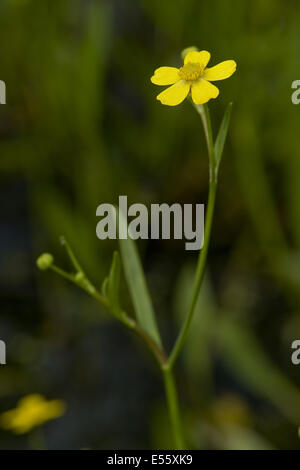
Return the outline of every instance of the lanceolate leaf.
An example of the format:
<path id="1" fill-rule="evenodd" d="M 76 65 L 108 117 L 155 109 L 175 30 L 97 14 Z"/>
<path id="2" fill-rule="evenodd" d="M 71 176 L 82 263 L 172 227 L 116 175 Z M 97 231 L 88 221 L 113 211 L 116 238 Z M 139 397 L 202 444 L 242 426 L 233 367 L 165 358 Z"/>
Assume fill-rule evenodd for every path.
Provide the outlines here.
<path id="1" fill-rule="evenodd" d="M 107 290 L 108 290 L 108 294 L 113 311 L 117 314 L 120 310 L 119 301 L 119 294 L 120 278 L 121 268 L 120 264 L 120 260 L 118 252 L 115 252 L 114 254 L 109 276 L 109 280 Z"/>
<path id="2" fill-rule="evenodd" d="M 218 170 L 222 157 L 225 143 L 228 131 L 231 116 L 232 108 L 232 103 L 230 103 L 227 107 L 220 127 L 218 135 L 215 142 L 215 155 L 216 169 Z"/>
<path id="3" fill-rule="evenodd" d="M 161 341 L 159 331 L 157 325 L 154 311 L 148 289 L 144 273 L 137 248 L 135 242 L 128 237 L 127 239 L 119 239 L 119 244 L 125 275 L 135 310 L 137 320 L 139 324 L 160 347 L 161 345 Z M 119 223 L 120 221 L 120 226 L 124 231 L 128 230 L 125 219 L 119 211 L 117 211 L 118 216 L 120 214 Z"/>
<path id="4" fill-rule="evenodd" d="M 103 297 L 108 298 L 108 287 L 109 279 L 110 278 L 106 277 L 103 282 L 102 285 L 101 290 L 101 294 L 102 292 Z"/>

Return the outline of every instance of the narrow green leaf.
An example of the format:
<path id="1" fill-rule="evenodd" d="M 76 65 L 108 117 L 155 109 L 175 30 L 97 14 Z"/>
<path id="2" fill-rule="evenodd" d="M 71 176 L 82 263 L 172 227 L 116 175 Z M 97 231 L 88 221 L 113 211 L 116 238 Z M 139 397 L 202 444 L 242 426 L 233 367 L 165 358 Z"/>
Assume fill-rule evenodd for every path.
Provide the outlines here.
<path id="1" fill-rule="evenodd" d="M 143 328 L 160 347 L 161 345 L 161 341 L 150 296 L 148 290 L 146 281 L 139 255 L 135 242 L 128 236 L 127 239 L 119 239 L 119 244 L 125 275 L 135 310 L 137 320 L 141 328 Z M 124 232 L 128 231 L 125 219 L 121 213 L 117 210 L 117 214 L 119 217 L 119 228 Z"/>
<path id="2" fill-rule="evenodd" d="M 218 170 L 222 157 L 225 143 L 228 132 L 231 115 L 233 103 L 229 103 L 229 104 L 226 109 L 219 131 L 218 135 L 215 142 L 215 155 L 216 169 Z"/>
<path id="3" fill-rule="evenodd" d="M 103 282 L 101 288 L 101 292 L 103 296 L 103 297 L 108 298 L 108 285 L 109 281 L 108 277 L 106 277 Z"/>
<path id="4" fill-rule="evenodd" d="M 109 275 L 108 290 L 108 294 L 111 306 L 114 312 L 118 313 L 120 309 L 119 298 L 119 293 L 120 279 L 121 269 L 120 260 L 118 252 L 114 252 L 113 259 Z"/>

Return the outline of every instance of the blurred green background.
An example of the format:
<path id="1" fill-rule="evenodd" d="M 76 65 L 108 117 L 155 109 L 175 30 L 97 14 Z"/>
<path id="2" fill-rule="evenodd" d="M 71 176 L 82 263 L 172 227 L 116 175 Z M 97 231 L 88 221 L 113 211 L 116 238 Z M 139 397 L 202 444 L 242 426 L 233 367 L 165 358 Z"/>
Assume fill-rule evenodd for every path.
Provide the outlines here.
<path id="1" fill-rule="evenodd" d="M 68 409 L 64 417 L 43 426 L 48 449 L 171 448 L 172 443 L 161 378 L 144 347 L 77 288 L 51 273 L 38 272 L 34 261 L 43 250 L 52 252 L 58 265 L 70 267 L 58 239 L 64 233 L 91 279 L 99 286 L 109 268 L 115 243 L 96 240 L 96 207 L 103 202 L 117 203 L 119 195 L 128 195 L 129 203 L 206 203 L 208 187 L 208 168 L 206 147 L 199 117 L 188 102 L 174 108 L 164 107 L 154 98 L 162 90 L 149 82 L 154 69 L 162 65 L 181 66 L 180 50 L 193 45 L 212 52 L 211 65 L 232 57 L 238 64 L 238 71 L 230 80 L 220 83 L 221 94 L 210 106 L 215 132 L 229 101 L 234 101 L 233 116 L 222 164 L 207 274 L 190 337 L 177 368 L 177 378 L 189 448 L 212 449 L 300 449 L 297 431 L 300 420 L 300 369 L 291 364 L 291 342 L 300 337 L 300 182 L 299 135 L 300 107 L 291 104 L 291 82 L 300 78 L 300 9 L 297 0 L 129 0 L 2 0 L 0 7 L 0 78 L 7 84 L 7 105 L 0 106 L 0 170 L 1 174 L 0 287 L 1 298 L 0 337 L 7 345 L 7 366 L 0 366 L 0 412 L 13 408 L 20 397 L 35 392 L 66 401 Z M 197 253 L 184 251 L 184 241 L 151 241 L 138 244 L 167 350 L 171 348 L 186 308 Z M 0 430 L 0 449 L 28 448 L 27 436 L 17 436 Z M 124 280 L 124 304 L 131 308 Z"/>

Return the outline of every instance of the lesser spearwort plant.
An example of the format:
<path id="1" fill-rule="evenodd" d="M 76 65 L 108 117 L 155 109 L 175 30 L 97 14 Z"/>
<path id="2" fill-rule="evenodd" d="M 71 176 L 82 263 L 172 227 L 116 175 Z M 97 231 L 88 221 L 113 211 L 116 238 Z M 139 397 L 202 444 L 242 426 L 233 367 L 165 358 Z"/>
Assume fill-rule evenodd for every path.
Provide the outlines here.
<path id="1" fill-rule="evenodd" d="M 189 97 L 192 104 L 201 117 L 207 144 L 209 163 L 209 191 L 205 222 L 204 241 L 203 247 L 200 251 L 195 275 L 190 305 L 171 352 L 167 354 L 164 349 L 144 274 L 135 243 L 129 237 L 125 240 L 119 239 L 121 258 L 115 251 L 109 274 L 103 283 L 100 291 L 93 285 L 83 270 L 67 241 L 62 237 L 62 243 L 65 247 L 75 270 L 72 274 L 55 265 L 51 254 L 45 253 L 38 258 L 37 264 L 40 269 L 45 270 L 49 268 L 58 274 L 74 283 L 107 308 L 112 315 L 141 338 L 145 345 L 152 353 L 163 375 L 167 403 L 174 440 L 174 448 L 179 449 L 185 449 L 185 441 L 180 416 L 177 390 L 173 370 L 179 355 L 186 341 L 193 317 L 204 274 L 210 240 L 218 180 L 219 169 L 230 122 L 232 103 L 228 104 L 215 141 L 213 135 L 210 114 L 207 102 L 219 95 L 219 89 L 210 82 L 228 78 L 236 71 L 236 63 L 232 60 L 225 61 L 211 68 L 207 67 L 210 57 L 210 53 L 206 51 L 199 51 L 194 47 L 183 50 L 182 55 L 185 64 L 179 69 L 172 67 L 159 67 L 151 78 L 152 83 L 159 85 L 172 85 L 156 97 L 164 105 L 172 106 L 179 105 L 185 98 Z M 135 318 L 126 313 L 121 306 L 119 291 L 121 268 L 121 259 L 135 311 Z"/>

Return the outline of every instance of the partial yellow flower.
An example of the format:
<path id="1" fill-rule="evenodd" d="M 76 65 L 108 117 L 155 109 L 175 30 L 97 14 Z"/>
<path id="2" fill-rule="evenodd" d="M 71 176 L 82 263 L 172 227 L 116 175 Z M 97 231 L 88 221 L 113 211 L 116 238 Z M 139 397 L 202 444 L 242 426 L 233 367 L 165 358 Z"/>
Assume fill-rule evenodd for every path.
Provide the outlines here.
<path id="1" fill-rule="evenodd" d="M 163 105 L 174 106 L 180 104 L 190 93 L 195 104 L 200 105 L 208 102 L 210 99 L 215 98 L 219 95 L 219 89 L 209 82 L 223 80 L 230 77 L 236 70 L 237 65 L 234 60 L 227 60 L 211 68 L 207 68 L 211 56 L 209 52 L 205 51 L 192 51 L 188 52 L 184 60 L 184 65 L 179 69 L 172 67 L 161 67 L 155 70 L 154 74 L 151 78 L 152 83 L 158 85 L 172 85 L 157 96 L 157 98 Z"/>
<path id="2" fill-rule="evenodd" d="M 16 434 L 23 434 L 28 432 L 33 428 L 41 425 L 48 421 L 59 417 L 64 414 L 66 407 L 65 403 L 60 400 L 55 400 L 47 401 L 42 395 L 36 394 L 30 394 L 19 401 L 16 408 L 3 413 L 0 417 L 0 424 L 2 428 L 10 430 Z"/>

